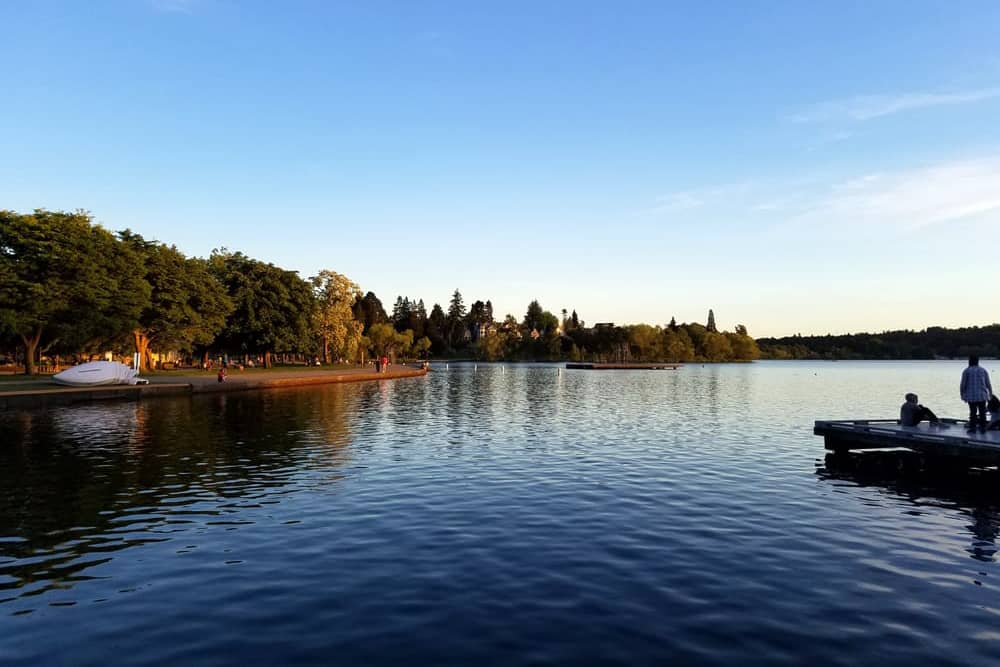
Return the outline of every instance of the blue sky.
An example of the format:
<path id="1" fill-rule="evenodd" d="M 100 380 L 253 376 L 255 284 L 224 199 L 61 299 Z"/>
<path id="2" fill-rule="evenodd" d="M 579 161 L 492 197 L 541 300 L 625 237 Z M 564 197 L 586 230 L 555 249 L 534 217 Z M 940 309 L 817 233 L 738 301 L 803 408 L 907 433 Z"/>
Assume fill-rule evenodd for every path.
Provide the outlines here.
<path id="1" fill-rule="evenodd" d="M 997 258 L 1000 201 L 1000 4 L 993 2 L 780 3 L 776 2 L 310 2 L 260 3 L 225 0 L 124 0 L 116 2 L 6 3 L 0 7 L 0 79 L 7 97 L 0 109 L 0 208 L 87 209 L 110 230 L 129 228 L 202 257 L 221 245 L 311 276 L 325 267 L 346 274 L 390 306 L 398 294 L 445 304 L 456 287 L 467 301 L 491 299 L 497 312 L 522 315 L 534 297 L 548 310 L 575 309 L 586 322 L 704 321 L 711 307 L 723 329 L 742 322 L 757 336 L 995 323 L 1000 262 Z"/>

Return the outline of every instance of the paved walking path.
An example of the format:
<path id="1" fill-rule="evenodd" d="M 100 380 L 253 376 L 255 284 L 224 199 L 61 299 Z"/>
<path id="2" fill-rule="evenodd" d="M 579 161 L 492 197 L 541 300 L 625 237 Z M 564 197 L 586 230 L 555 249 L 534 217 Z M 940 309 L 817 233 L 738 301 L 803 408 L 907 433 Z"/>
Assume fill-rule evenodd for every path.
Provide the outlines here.
<path id="1" fill-rule="evenodd" d="M 370 367 L 330 370 L 319 368 L 297 368 L 262 371 L 232 371 L 221 384 L 217 379 L 217 371 L 193 371 L 189 374 L 148 375 L 149 385 L 112 385 L 92 387 L 67 387 L 48 380 L 33 380 L 22 382 L 0 383 L 0 410 L 28 408 L 98 400 L 136 400 L 153 396 L 180 395 L 201 393 L 242 391 L 260 389 L 415 377 L 424 375 L 428 372 L 420 367 L 403 365 L 391 365 L 384 373 L 377 373 Z"/>

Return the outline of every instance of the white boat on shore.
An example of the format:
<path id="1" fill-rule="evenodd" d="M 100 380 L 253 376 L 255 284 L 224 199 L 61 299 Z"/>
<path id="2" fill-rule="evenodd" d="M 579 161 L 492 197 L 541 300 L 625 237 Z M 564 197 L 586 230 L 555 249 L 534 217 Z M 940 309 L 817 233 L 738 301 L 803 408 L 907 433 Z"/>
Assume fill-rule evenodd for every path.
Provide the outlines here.
<path id="1" fill-rule="evenodd" d="M 53 381 L 63 385 L 76 386 L 125 385 L 147 384 L 148 380 L 137 378 L 138 371 L 128 365 L 112 361 L 93 361 L 74 366 L 52 376 Z"/>

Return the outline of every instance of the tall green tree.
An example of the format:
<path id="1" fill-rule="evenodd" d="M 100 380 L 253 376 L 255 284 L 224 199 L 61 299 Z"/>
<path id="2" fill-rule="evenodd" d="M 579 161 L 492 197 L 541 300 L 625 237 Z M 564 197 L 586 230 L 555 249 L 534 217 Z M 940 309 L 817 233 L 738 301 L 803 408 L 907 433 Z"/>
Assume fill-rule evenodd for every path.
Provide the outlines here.
<path id="1" fill-rule="evenodd" d="M 432 343 L 432 351 L 437 354 L 443 354 L 447 350 L 448 344 L 447 317 L 439 303 L 435 303 L 428 318 L 425 333 Z"/>
<path id="2" fill-rule="evenodd" d="M 465 329 L 465 319 L 466 311 L 463 299 L 460 291 L 456 288 L 449 305 L 447 316 L 447 339 L 450 346 L 454 347 L 461 343 Z"/>
<path id="3" fill-rule="evenodd" d="M 358 285 L 342 274 L 329 270 L 324 270 L 310 279 L 316 303 L 314 324 L 316 331 L 320 337 L 324 363 L 331 363 L 331 350 L 337 358 L 354 359 L 363 333 L 363 324 L 355 319 L 352 307 L 362 294 Z"/>
<path id="4" fill-rule="evenodd" d="M 542 316 L 544 311 L 538 300 L 532 300 L 529 304 L 523 321 L 523 325 L 526 331 L 530 333 L 533 329 L 541 332 L 543 327 L 542 320 Z"/>
<path id="5" fill-rule="evenodd" d="M 39 347 L 70 349 L 93 348 L 125 335 L 133 329 L 140 312 L 149 302 L 150 286 L 135 269 L 137 261 L 130 249 L 101 227 L 93 224 L 90 215 L 84 212 L 69 213 L 40 210 L 25 214 L 0 210 L 0 322 L 21 341 L 25 351 L 26 374 L 34 374 Z"/>
<path id="6" fill-rule="evenodd" d="M 377 323 L 384 323 L 388 321 L 388 317 L 381 302 L 373 292 L 369 291 L 362 297 L 356 300 L 353 308 L 354 318 L 362 323 L 365 332 L 367 332 L 370 326 Z"/>
<path id="7" fill-rule="evenodd" d="M 466 318 L 468 328 L 472 336 L 473 340 L 478 340 L 480 336 L 480 332 L 484 327 L 487 328 L 493 323 L 491 311 L 483 301 L 477 300 L 472 305 Z"/>
<path id="8" fill-rule="evenodd" d="M 708 314 L 708 318 L 706 326 L 706 330 L 711 333 L 718 333 L 714 313 L 712 309 L 710 309 Z"/>
<path id="9" fill-rule="evenodd" d="M 127 230 L 119 233 L 119 238 L 131 248 L 139 258 L 144 277 L 151 287 L 151 300 L 142 311 L 132 335 L 135 350 L 139 355 L 140 369 L 145 370 L 149 365 L 151 352 L 174 350 L 189 352 L 197 345 L 209 345 L 222 329 L 233 306 L 223 285 L 209 272 L 207 262 L 201 259 L 187 258 L 175 247 L 144 239 L 139 235 Z"/>
<path id="10" fill-rule="evenodd" d="M 235 307 L 227 320 L 227 324 L 216 341 L 217 345 L 233 353 L 249 354 L 263 354 L 266 367 L 271 367 L 273 352 L 308 352 L 312 347 L 315 302 L 311 284 L 293 272 L 250 258 L 239 252 L 233 253 L 223 249 L 213 252 L 209 260 L 212 273 L 225 285 Z"/>

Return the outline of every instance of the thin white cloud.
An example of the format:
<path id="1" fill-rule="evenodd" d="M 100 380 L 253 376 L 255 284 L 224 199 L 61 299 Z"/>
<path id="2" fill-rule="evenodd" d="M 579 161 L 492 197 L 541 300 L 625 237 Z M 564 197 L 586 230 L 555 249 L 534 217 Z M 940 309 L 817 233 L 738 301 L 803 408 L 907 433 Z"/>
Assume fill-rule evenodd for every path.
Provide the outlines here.
<path id="1" fill-rule="evenodd" d="M 873 174 L 835 184 L 808 209 L 794 218 L 791 222 L 828 231 L 841 230 L 851 234 L 862 228 L 870 232 L 911 232 L 933 225 L 969 220 L 977 217 L 989 224 L 1000 224 L 1000 155 L 981 159 L 952 161 L 921 168 Z"/>
<path id="2" fill-rule="evenodd" d="M 656 209 L 661 211 L 676 210 L 687 210 L 699 208 L 705 204 L 704 200 L 692 191 L 670 193 L 658 198 Z"/>
<path id="3" fill-rule="evenodd" d="M 745 196 L 751 187 L 749 183 L 743 182 L 673 192 L 657 197 L 656 204 L 650 212 L 657 213 L 698 209 L 705 207 L 713 207 L 727 201 L 731 201 L 735 198 Z"/>
<path id="4" fill-rule="evenodd" d="M 1000 152 L 973 159 L 952 159 L 925 166 L 879 171 L 836 180 L 808 178 L 784 181 L 745 183 L 706 187 L 674 192 L 657 198 L 657 204 L 643 212 L 654 217 L 676 218 L 699 224 L 709 221 L 725 221 L 734 228 L 752 229 L 755 235 L 766 233 L 780 239 L 789 233 L 833 241 L 853 239 L 896 239 L 932 226 L 972 222 L 983 229 L 1000 228 Z"/>
<path id="5" fill-rule="evenodd" d="M 992 87 L 958 92 L 940 93 L 913 92 L 893 95 L 869 95 L 819 103 L 787 116 L 787 119 L 795 123 L 818 123 L 851 121 L 862 122 L 902 112 L 919 109 L 943 106 L 954 106 L 979 102 L 1000 97 L 1000 87 Z"/>

